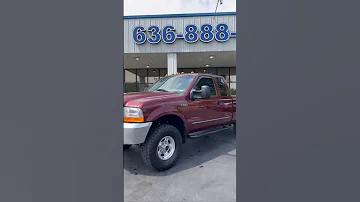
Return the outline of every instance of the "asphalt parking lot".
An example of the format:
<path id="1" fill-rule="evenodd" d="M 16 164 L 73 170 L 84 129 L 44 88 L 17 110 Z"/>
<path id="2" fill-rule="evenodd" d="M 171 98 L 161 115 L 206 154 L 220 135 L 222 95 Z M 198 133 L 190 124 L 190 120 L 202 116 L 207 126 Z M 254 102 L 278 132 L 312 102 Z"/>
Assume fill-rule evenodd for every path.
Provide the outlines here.
<path id="1" fill-rule="evenodd" d="M 234 134 L 230 132 L 221 132 L 196 139 L 189 139 L 185 145 L 183 145 L 182 155 L 176 165 L 168 171 L 161 172 L 157 172 L 150 169 L 142 162 L 139 149 L 135 146 L 124 151 L 124 193 L 125 201 L 236 201 L 236 139 Z"/>

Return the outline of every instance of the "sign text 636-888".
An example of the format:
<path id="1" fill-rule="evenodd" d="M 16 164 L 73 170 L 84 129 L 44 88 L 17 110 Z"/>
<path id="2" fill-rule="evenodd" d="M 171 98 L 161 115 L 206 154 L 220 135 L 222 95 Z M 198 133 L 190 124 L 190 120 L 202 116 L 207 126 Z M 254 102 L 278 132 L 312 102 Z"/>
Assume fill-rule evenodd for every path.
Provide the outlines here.
<path id="1" fill-rule="evenodd" d="M 187 25 L 185 28 L 185 34 L 180 33 L 176 33 L 176 29 L 172 26 L 165 26 L 162 30 L 157 26 L 151 26 L 147 29 L 141 26 L 135 27 L 133 31 L 133 39 L 136 44 L 144 44 L 147 40 L 151 44 L 158 44 L 161 40 L 168 44 L 174 43 L 178 39 L 184 39 L 188 43 L 194 43 L 199 40 L 205 43 L 208 43 L 214 40 L 214 39 L 219 42 L 225 42 L 232 38 L 236 38 L 236 32 L 230 32 L 227 24 L 222 23 L 217 25 L 214 27 L 210 24 L 204 24 L 199 28 L 195 25 Z M 148 31 L 149 35 L 146 34 Z"/>

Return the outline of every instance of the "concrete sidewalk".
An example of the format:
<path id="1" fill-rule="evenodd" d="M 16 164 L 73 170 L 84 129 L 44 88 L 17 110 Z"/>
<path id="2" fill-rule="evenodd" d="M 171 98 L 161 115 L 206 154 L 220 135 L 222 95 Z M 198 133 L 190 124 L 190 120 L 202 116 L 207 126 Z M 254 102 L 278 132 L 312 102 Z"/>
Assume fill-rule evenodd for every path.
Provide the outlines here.
<path id="1" fill-rule="evenodd" d="M 124 152 L 124 182 L 125 186 L 124 191 L 125 201 L 220 201 L 236 201 L 236 140 L 235 136 L 229 132 L 222 132 L 197 139 L 188 139 L 187 143 L 183 146 L 182 154 L 177 164 L 169 170 L 164 172 L 157 172 L 150 169 L 142 162 L 139 149 L 135 145 Z"/>

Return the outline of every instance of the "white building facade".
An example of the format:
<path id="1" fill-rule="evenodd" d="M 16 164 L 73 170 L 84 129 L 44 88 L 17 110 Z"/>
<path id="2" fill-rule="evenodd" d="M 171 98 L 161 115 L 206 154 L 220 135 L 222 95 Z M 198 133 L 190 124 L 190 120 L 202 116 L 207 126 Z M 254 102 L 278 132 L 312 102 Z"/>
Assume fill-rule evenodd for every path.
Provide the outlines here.
<path id="1" fill-rule="evenodd" d="M 124 72 L 125 92 L 141 91 L 167 74 L 186 73 L 206 73 L 220 75 L 224 76 L 228 83 L 233 94 L 235 94 L 236 88 L 236 13 L 232 12 L 225 13 L 178 14 L 164 15 L 136 16 L 124 16 Z"/>

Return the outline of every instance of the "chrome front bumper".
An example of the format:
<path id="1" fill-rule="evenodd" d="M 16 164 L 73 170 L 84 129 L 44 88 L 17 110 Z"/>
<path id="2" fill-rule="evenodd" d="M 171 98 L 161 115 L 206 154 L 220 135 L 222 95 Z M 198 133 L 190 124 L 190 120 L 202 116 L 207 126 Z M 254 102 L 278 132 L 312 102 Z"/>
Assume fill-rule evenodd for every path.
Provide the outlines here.
<path id="1" fill-rule="evenodd" d="M 140 144 L 144 142 L 145 142 L 146 137 L 152 124 L 152 122 L 147 122 L 145 123 L 123 123 L 124 125 L 124 144 L 129 144 L 127 145 L 136 144 Z"/>

